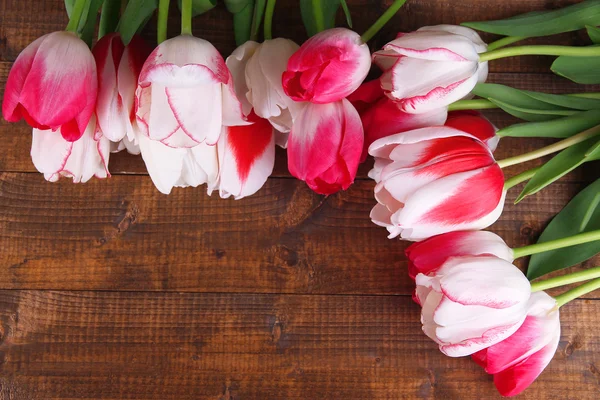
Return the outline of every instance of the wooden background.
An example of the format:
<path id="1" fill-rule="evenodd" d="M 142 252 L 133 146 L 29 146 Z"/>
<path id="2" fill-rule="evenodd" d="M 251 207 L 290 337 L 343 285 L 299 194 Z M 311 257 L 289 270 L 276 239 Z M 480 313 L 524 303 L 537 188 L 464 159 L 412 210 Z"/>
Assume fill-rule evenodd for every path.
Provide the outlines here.
<path id="1" fill-rule="evenodd" d="M 204 188 L 175 189 L 168 198 L 155 190 L 140 159 L 122 153 L 111 158 L 111 179 L 74 185 L 66 179 L 54 184 L 45 182 L 29 160 L 30 130 L 24 123 L 10 125 L 0 121 L 0 399 L 378 399 L 499 399 L 489 376 L 469 359 L 447 359 L 420 330 L 419 309 L 410 299 L 412 286 L 406 274 L 403 243 L 386 239 L 386 231 L 370 223 L 369 212 L 374 203 L 372 182 L 365 177 L 370 166 L 362 166 L 356 182 L 348 191 L 326 198 L 315 194 L 287 173 L 285 155 L 280 151 L 275 174 L 255 196 L 239 201 L 207 197 Z M 600 293 L 593 293 L 561 309 L 562 335 L 557 355 L 541 377 L 520 397 L 524 399 L 595 399 L 600 397 Z M 522 12 L 561 7 L 575 1 L 511 0 L 496 2 L 485 0 L 411 0 L 372 43 L 374 49 L 402 32 L 426 25 L 508 17 Z M 514 247 L 534 242 L 545 225 L 575 194 L 598 176 L 598 163 L 587 165 L 515 207 L 511 204 L 519 190 L 510 191 L 502 218 L 491 228 Z M 62 0 L 0 0 L 0 96 L 12 62 L 26 45 L 47 32 L 63 29 L 67 21 Z M 490 81 L 547 92 L 581 92 L 582 88 L 549 74 L 550 57 L 524 57 L 491 62 Z M 226 57 L 234 48 L 230 14 L 221 6 L 194 21 L 195 34 L 213 42 Z M 280 0 L 276 8 L 274 33 L 301 41 L 305 39 L 296 0 Z M 363 32 L 392 0 L 350 0 L 356 31 Z M 500 158 L 531 150 L 548 141 L 503 139 L 496 155 Z M 556 36 L 551 41 L 564 44 L 587 44 L 584 32 Z M 488 114 L 500 128 L 515 121 L 499 111 Z M 170 33 L 178 32 L 178 15 L 173 12 Z M 150 24 L 145 35 L 152 41 L 156 29 Z M 508 169 L 509 176 L 535 164 Z M 598 258 L 585 266 L 598 265 Z"/>

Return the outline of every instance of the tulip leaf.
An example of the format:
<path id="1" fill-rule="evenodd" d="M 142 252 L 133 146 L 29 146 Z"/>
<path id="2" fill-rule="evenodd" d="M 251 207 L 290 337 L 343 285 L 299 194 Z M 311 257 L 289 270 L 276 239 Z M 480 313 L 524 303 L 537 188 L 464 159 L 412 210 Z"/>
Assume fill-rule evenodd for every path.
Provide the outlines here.
<path id="1" fill-rule="evenodd" d="M 116 30 L 120 16 L 121 0 L 105 0 L 102 7 L 100 22 L 98 28 L 98 40 L 107 34 L 113 32 Z"/>
<path id="2" fill-rule="evenodd" d="M 192 0 L 192 16 L 195 17 L 204 13 L 212 9 L 216 6 L 216 0 Z M 182 0 L 178 0 L 178 6 L 181 11 L 182 5 Z"/>
<path id="3" fill-rule="evenodd" d="M 587 140 L 571 146 L 562 151 L 541 167 L 536 173 L 528 182 L 515 201 L 515 205 L 527 196 L 537 193 L 544 188 L 570 172 L 585 162 L 592 161 L 595 154 L 596 145 L 599 143 L 598 137 L 593 137 Z"/>
<path id="4" fill-rule="evenodd" d="M 589 24 L 586 28 L 588 35 L 593 43 L 596 44 L 600 44 L 600 29 L 594 26 L 589 26 Z"/>
<path id="5" fill-rule="evenodd" d="M 254 6 L 254 12 L 253 10 L 254 15 L 252 19 L 250 38 L 253 40 L 258 38 L 260 27 L 263 20 L 264 15 L 266 6 L 266 0 L 257 0 Z"/>
<path id="6" fill-rule="evenodd" d="M 600 84 L 600 57 L 581 57 L 561 56 L 556 58 L 551 66 L 551 70 L 558 75 L 580 84 Z"/>
<path id="7" fill-rule="evenodd" d="M 556 10 L 528 13 L 501 20 L 462 23 L 462 25 L 481 31 L 507 36 L 532 37 L 545 36 L 582 29 L 587 25 L 594 26 L 600 25 L 600 0 L 588 0 L 573 5 Z"/>
<path id="8" fill-rule="evenodd" d="M 82 29 L 80 35 L 82 40 L 87 43 L 89 47 L 91 47 L 95 30 L 98 20 L 98 13 L 102 4 L 105 0 L 90 0 L 88 2 L 89 6 L 81 19 L 85 21 Z"/>
<path id="9" fill-rule="evenodd" d="M 317 2 L 320 6 L 320 10 L 315 10 L 313 6 L 315 2 L 312 0 L 300 0 L 300 9 L 303 22 L 309 36 L 312 36 L 319 32 L 315 20 L 315 12 L 319 12 L 323 15 L 324 23 L 324 29 L 330 29 L 335 27 L 335 17 L 341 4 L 344 9 L 349 25 L 352 26 L 351 23 L 350 15 L 344 0 L 326 0 Z"/>
<path id="10" fill-rule="evenodd" d="M 90 4 L 92 0 L 87 0 L 85 6 L 83 10 L 83 13 L 78 26 L 77 32 L 79 35 L 83 31 L 85 23 L 86 23 L 86 17 L 88 14 L 90 6 Z M 68 16 L 70 19 L 72 11 L 74 7 L 76 0 L 65 0 L 65 8 Z"/>
<path id="11" fill-rule="evenodd" d="M 567 116 L 572 115 L 578 111 L 564 109 L 542 110 L 531 109 L 514 106 L 493 98 L 489 98 L 489 100 L 508 113 L 514 116 L 527 121 L 534 122 L 553 120 L 563 116 Z"/>
<path id="12" fill-rule="evenodd" d="M 125 9 L 122 15 L 117 29 L 120 34 L 124 44 L 128 45 L 131 40 L 138 30 L 143 26 L 158 7 L 158 0 L 129 0 Z"/>
<path id="13" fill-rule="evenodd" d="M 600 112 L 597 110 L 590 110 L 588 111 L 582 111 L 567 117 L 560 118 L 548 121 L 523 123 L 517 124 L 501 129 L 497 133 L 498 136 L 517 137 L 541 137 L 566 138 L 593 127 L 600 124 Z"/>
<path id="14" fill-rule="evenodd" d="M 567 205 L 549 224 L 539 238 L 538 243 L 541 243 L 599 229 L 600 229 L 600 179 L 598 179 L 573 198 Z M 527 277 L 532 280 L 554 271 L 560 270 L 580 263 L 600 252 L 600 240 L 588 243 L 536 254 L 531 257 L 527 273 Z"/>
<path id="15" fill-rule="evenodd" d="M 236 43 L 238 46 L 250 40 L 251 32 L 253 21 L 259 21 L 255 23 L 259 26 L 262 19 L 262 12 L 255 11 L 255 0 L 223 0 L 228 11 L 233 14 L 234 34 Z M 264 12 L 264 2 L 259 1 L 258 3 L 263 3 L 262 8 Z"/>
<path id="16" fill-rule="evenodd" d="M 577 110 L 590 110 L 595 109 L 600 110 L 600 99 L 594 98 L 580 97 L 576 95 L 555 94 L 551 94 L 529 91 L 522 91 L 527 95 L 537 100 L 543 101 L 543 102 L 557 106 Z"/>
<path id="17" fill-rule="evenodd" d="M 476 85 L 472 92 L 474 94 L 480 97 L 488 99 L 493 98 L 496 100 L 512 106 L 518 108 L 533 110 L 551 111 L 556 110 L 569 110 L 569 108 L 563 107 L 537 99 L 528 94 L 528 92 L 520 90 L 507 86 L 499 84 L 480 83 Z"/>

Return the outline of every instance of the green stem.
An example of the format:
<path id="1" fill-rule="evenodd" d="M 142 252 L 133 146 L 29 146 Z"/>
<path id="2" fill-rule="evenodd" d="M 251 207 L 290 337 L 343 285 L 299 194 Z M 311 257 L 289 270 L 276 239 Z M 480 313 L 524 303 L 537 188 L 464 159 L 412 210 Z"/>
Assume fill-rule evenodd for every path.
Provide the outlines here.
<path id="1" fill-rule="evenodd" d="M 361 37 L 363 42 L 366 43 L 376 35 L 379 31 L 398 11 L 404 4 L 407 0 L 395 0 L 394 2 Z"/>
<path id="2" fill-rule="evenodd" d="M 325 30 L 325 23 L 322 8 L 321 0 L 312 0 L 313 14 L 314 12 L 315 25 L 317 33 L 322 31 Z M 331 0 L 326 0 L 329 1 Z"/>
<path id="3" fill-rule="evenodd" d="M 575 299 L 593 291 L 600 288 L 600 278 L 588 282 L 582 285 L 568 291 L 560 295 L 555 297 L 558 307 L 561 307 L 571 301 Z"/>
<path id="4" fill-rule="evenodd" d="M 538 167 L 530 169 L 510 178 L 505 181 L 504 190 L 506 191 L 515 186 L 527 180 L 528 180 L 536 174 L 539 169 L 541 169 L 541 166 Z"/>
<path id="5" fill-rule="evenodd" d="M 71 17 L 67 26 L 66 31 L 77 33 L 81 18 L 83 14 L 86 4 L 87 0 L 76 0 L 71 13 Z"/>
<path id="6" fill-rule="evenodd" d="M 491 43 L 487 46 L 487 51 L 489 52 L 514 43 L 522 40 L 526 38 L 524 37 L 511 36 L 507 36 Z"/>
<path id="7" fill-rule="evenodd" d="M 514 257 L 515 259 L 526 256 L 557 249 L 573 246 L 590 242 L 600 240 L 600 230 L 591 231 L 579 234 L 568 237 L 535 244 L 513 249 Z"/>
<path id="8" fill-rule="evenodd" d="M 448 111 L 471 110 L 492 109 L 499 108 L 496 104 L 486 99 L 476 99 L 472 100 L 459 100 L 453 103 L 448 106 Z"/>
<path id="9" fill-rule="evenodd" d="M 600 267 L 596 267 L 589 269 L 585 270 L 552 278 L 531 283 L 531 291 L 534 292 L 541 291 L 566 285 L 579 282 L 586 281 L 597 278 L 600 278 Z"/>
<path id="10" fill-rule="evenodd" d="M 272 23 L 276 0 L 268 0 L 266 6 L 264 22 L 264 40 L 272 40 Z"/>
<path id="11" fill-rule="evenodd" d="M 167 25 L 169 6 L 170 0 L 159 0 L 158 14 L 157 19 L 157 43 L 159 44 L 167 39 Z"/>
<path id="12" fill-rule="evenodd" d="M 192 0 L 182 0 L 181 15 L 182 13 L 181 22 L 181 35 L 192 35 Z"/>
<path id="13" fill-rule="evenodd" d="M 591 46 L 587 47 L 546 45 L 531 45 L 527 46 L 518 46 L 488 51 L 480 54 L 479 62 L 481 62 L 510 57 L 525 55 L 537 55 L 560 56 L 589 57 L 600 56 L 600 46 Z"/>
<path id="14" fill-rule="evenodd" d="M 557 152 L 575 144 L 582 142 L 590 138 L 600 134 L 600 125 L 568 138 L 537 150 L 531 152 L 516 156 L 497 161 L 498 165 L 503 168 L 525 162 Z"/>

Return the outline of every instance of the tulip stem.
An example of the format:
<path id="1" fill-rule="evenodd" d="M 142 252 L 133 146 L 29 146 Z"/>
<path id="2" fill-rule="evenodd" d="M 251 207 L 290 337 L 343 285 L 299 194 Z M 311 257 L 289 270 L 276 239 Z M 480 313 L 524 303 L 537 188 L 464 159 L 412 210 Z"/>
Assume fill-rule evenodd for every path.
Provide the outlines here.
<path id="1" fill-rule="evenodd" d="M 394 2 L 361 37 L 362 41 L 365 43 L 372 39 L 381 29 L 398 11 L 401 7 L 405 4 L 406 0 L 395 0 Z"/>
<path id="2" fill-rule="evenodd" d="M 157 43 L 159 44 L 163 42 L 167 39 L 167 25 L 169 6 L 170 0 L 159 0 L 159 3 L 157 19 Z"/>
<path id="3" fill-rule="evenodd" d="M 494 103 L 489 100 L 485 99 L 475 99 L 473 100 L 459 100 L 453 103 L 448 106 L 448 111 L 473 110 L 494 109 L 499 107 Z"/>
<path id="4" fill-rule="evenodd" d="M 181 15 L 181 34 L 192 35 L 192 0 L 182 0 Z"/>
<path id="5" fill-rule="evenodd" d="M 497 161 L 498 165 L 503 168 L 525 162 L 554 153 L 598 135 L 600 134 L 600 125 L 594 127 L 568 138 L 537 150 L 527 153 L 512 157 Z"/>
<path id="6" fill-rule="evenodd" d="M 577 245 L 600 240 L 600 229 L 588 232 L 582 233 L 568 237 L 530 245 L 513 249 L 514 257 L 515 259 L 543 252 Z"/>
<path id="7" fill-rule="evenodd" d="M 481 53 L 479 56 L 479 61 L 483 62 L 502 58 L 526 55 L 536 55 L 559 56 L 586 57 L 591 57 L 600 56 L 600 46 L 568 46 L 546 45 L 529 45 L 527 46 L 518 46 L 498 49 Z"/>
<path id="8" fill-rule="evenodd" d="M 505 181 L 504 190 L 507 191 L 513 187 L 523 182 L 528 180 L 536 174 L 541 168 L 540 166 L 525 171 L 508 179 Z"/>
<path id="9" fill-rule="evenodd" d="M 558 307 L 561 307 L 571 301 L 582 296 L 600 288 L 600 278 L 597 278 L 557 296 L 555 298 Z"/>
<path id="10" fill-rule="evenodd" d="M 317 33 L 321 32 L 321 31 L 325 30 L 325 25 L 324 16 L 322 11 L 322 7 L 321 0 L 312 0 L 312 5 L 314 17 L 315 26 Z M 331 0 L 326 0 L 329 1 Z"/>
<path id="11" fill-rule="evenodd" d="M 65 30 L 72 32 L 77 33 L 81 18 L 83 14 L 87 1 L 88 0 L 76 0 L 71 13 L 71 17 L 67 26 Z"/>
<path id="12" fill-rule="evenodd" d="M 526 38 L 524 37 L 512 36 L 508 36 L 503 38 L 502 38 L 491 43 L 487 46 L 487 52 L 492 51 L 509 45 L 522 40 Z"/>
<path id="13" fill-rule="evenodd" d="M 600 278 L 600 267 L 596 267 L 588 269 L 548 279 L 535 282 L 531 283 L 531 291 L 536 292 L 558 287 L 574 283 L 591 280 L 591 279 Z"/>
<path id="14" fill-rule="evenodd" d="M 264 40 L 272 40 L 272 23 L 276 1 L 277 0 L 268 0 L 266 6 L 264 22 Z"/>

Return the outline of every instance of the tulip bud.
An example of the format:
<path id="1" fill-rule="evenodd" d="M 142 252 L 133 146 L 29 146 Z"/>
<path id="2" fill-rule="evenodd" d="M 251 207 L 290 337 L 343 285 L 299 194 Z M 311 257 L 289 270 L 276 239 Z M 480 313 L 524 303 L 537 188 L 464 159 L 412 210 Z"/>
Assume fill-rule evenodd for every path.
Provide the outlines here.
<path id="1" fill-rule="evenodd" d="M 354 181 L 358 167 L 363 145 L 364 136 L 360 118 L 357 112 L 348 100 L 343 100 L 327 104 L 308 104 L 300 114 L 289 135 L 288 150 L 288 167 L 291 174 L 297 178 L 306 182 L 311 189 L 320 194 L 332 194 L 338 191 L 347 189 Z"/>
<path id="2" fill-rule="evenodd" d="M 73 33 L 65 31 L 58 31 L 40 37 L 23 50 L 13 65 L 7 81 L 2 108 L 4 118 L 10 122 L 16 122 L 24 118 L 29 125 L 38 130 L 59 130 L 64 139 L 71 142 L 78 140 L 84 133 L 88 126 L 95 107 L 97 95 L 96 63 L 87 45 Z"/>
<path id="3" fill-rule="evenodd" d="M 469 95 L 476 83 L 486 81 L 488 69 L 487 62 L 479 63 L 479 53 L 486 51 L 487 47 L 475 31 L 465 27 L 449 25 L 437 25 L 439 26 L 424 27 L 410 33 L 400 35 L 373 55 L 373 60 L 384 72 L 381 81 L 382 87 L 388 96 L 398 102 L 400 108 L 407 113 L 420 113 L 444 107 Z"/>
<path id="4" fill-rule="evenodd" d="M 490 150 L 494 151 L 499 143 L 500 137 L 496 135 L 497 129 L 484 115 L 477 111 L 473 110 L 449 111 L 445 125 L 468 133 L 476 137 L 487 145 Z"/>
<path id="5" fill-rule="evenodd" d="M 434 272 L 428 274 L 418 273 L 415 280 L 417 286 L 416 293 L 422 308 L 421 318 L 424 333 L 439 344 L 440 350 L 448 356 L 455 357 L 470 355 L 500 342 L 516 332 L 525 319 L 531 291 L 529 282 L 520 270 L 509 262 L 493 256 L 467 256 L 451 258 L 445 262 Z"/>
<path id="6" fill-rule="evenodd" d="M 439 126 L 413 130 L 379 139 L 370 146 L 369 153 L 376 158 L 374 166 L 368 175 L 376 181 L 375 196 L 378 203 L 371 212 L 371 218 L 375 224 L 386 227 L 392 238 L 399 236 L 403 239 L 417 241 L 451 231 L 483 229 L 495 222 L 502 212 L 505 194 L 503 173 L 485 144 L 470 134 L 449 127 Z"/>
<path id="7" fill-rule="evenodd" d="M 283 87 L 287 95 L 295 101 L 306 101 L 320 104 L 338 101 L 348 96 L 358 88 L 369 72 L 371 63 L 369 49 L 357 33 L 345 28 L 335 28 L 320 32 L 309 39 L 290 57 L 286 70 L 283 74 Z"/>

